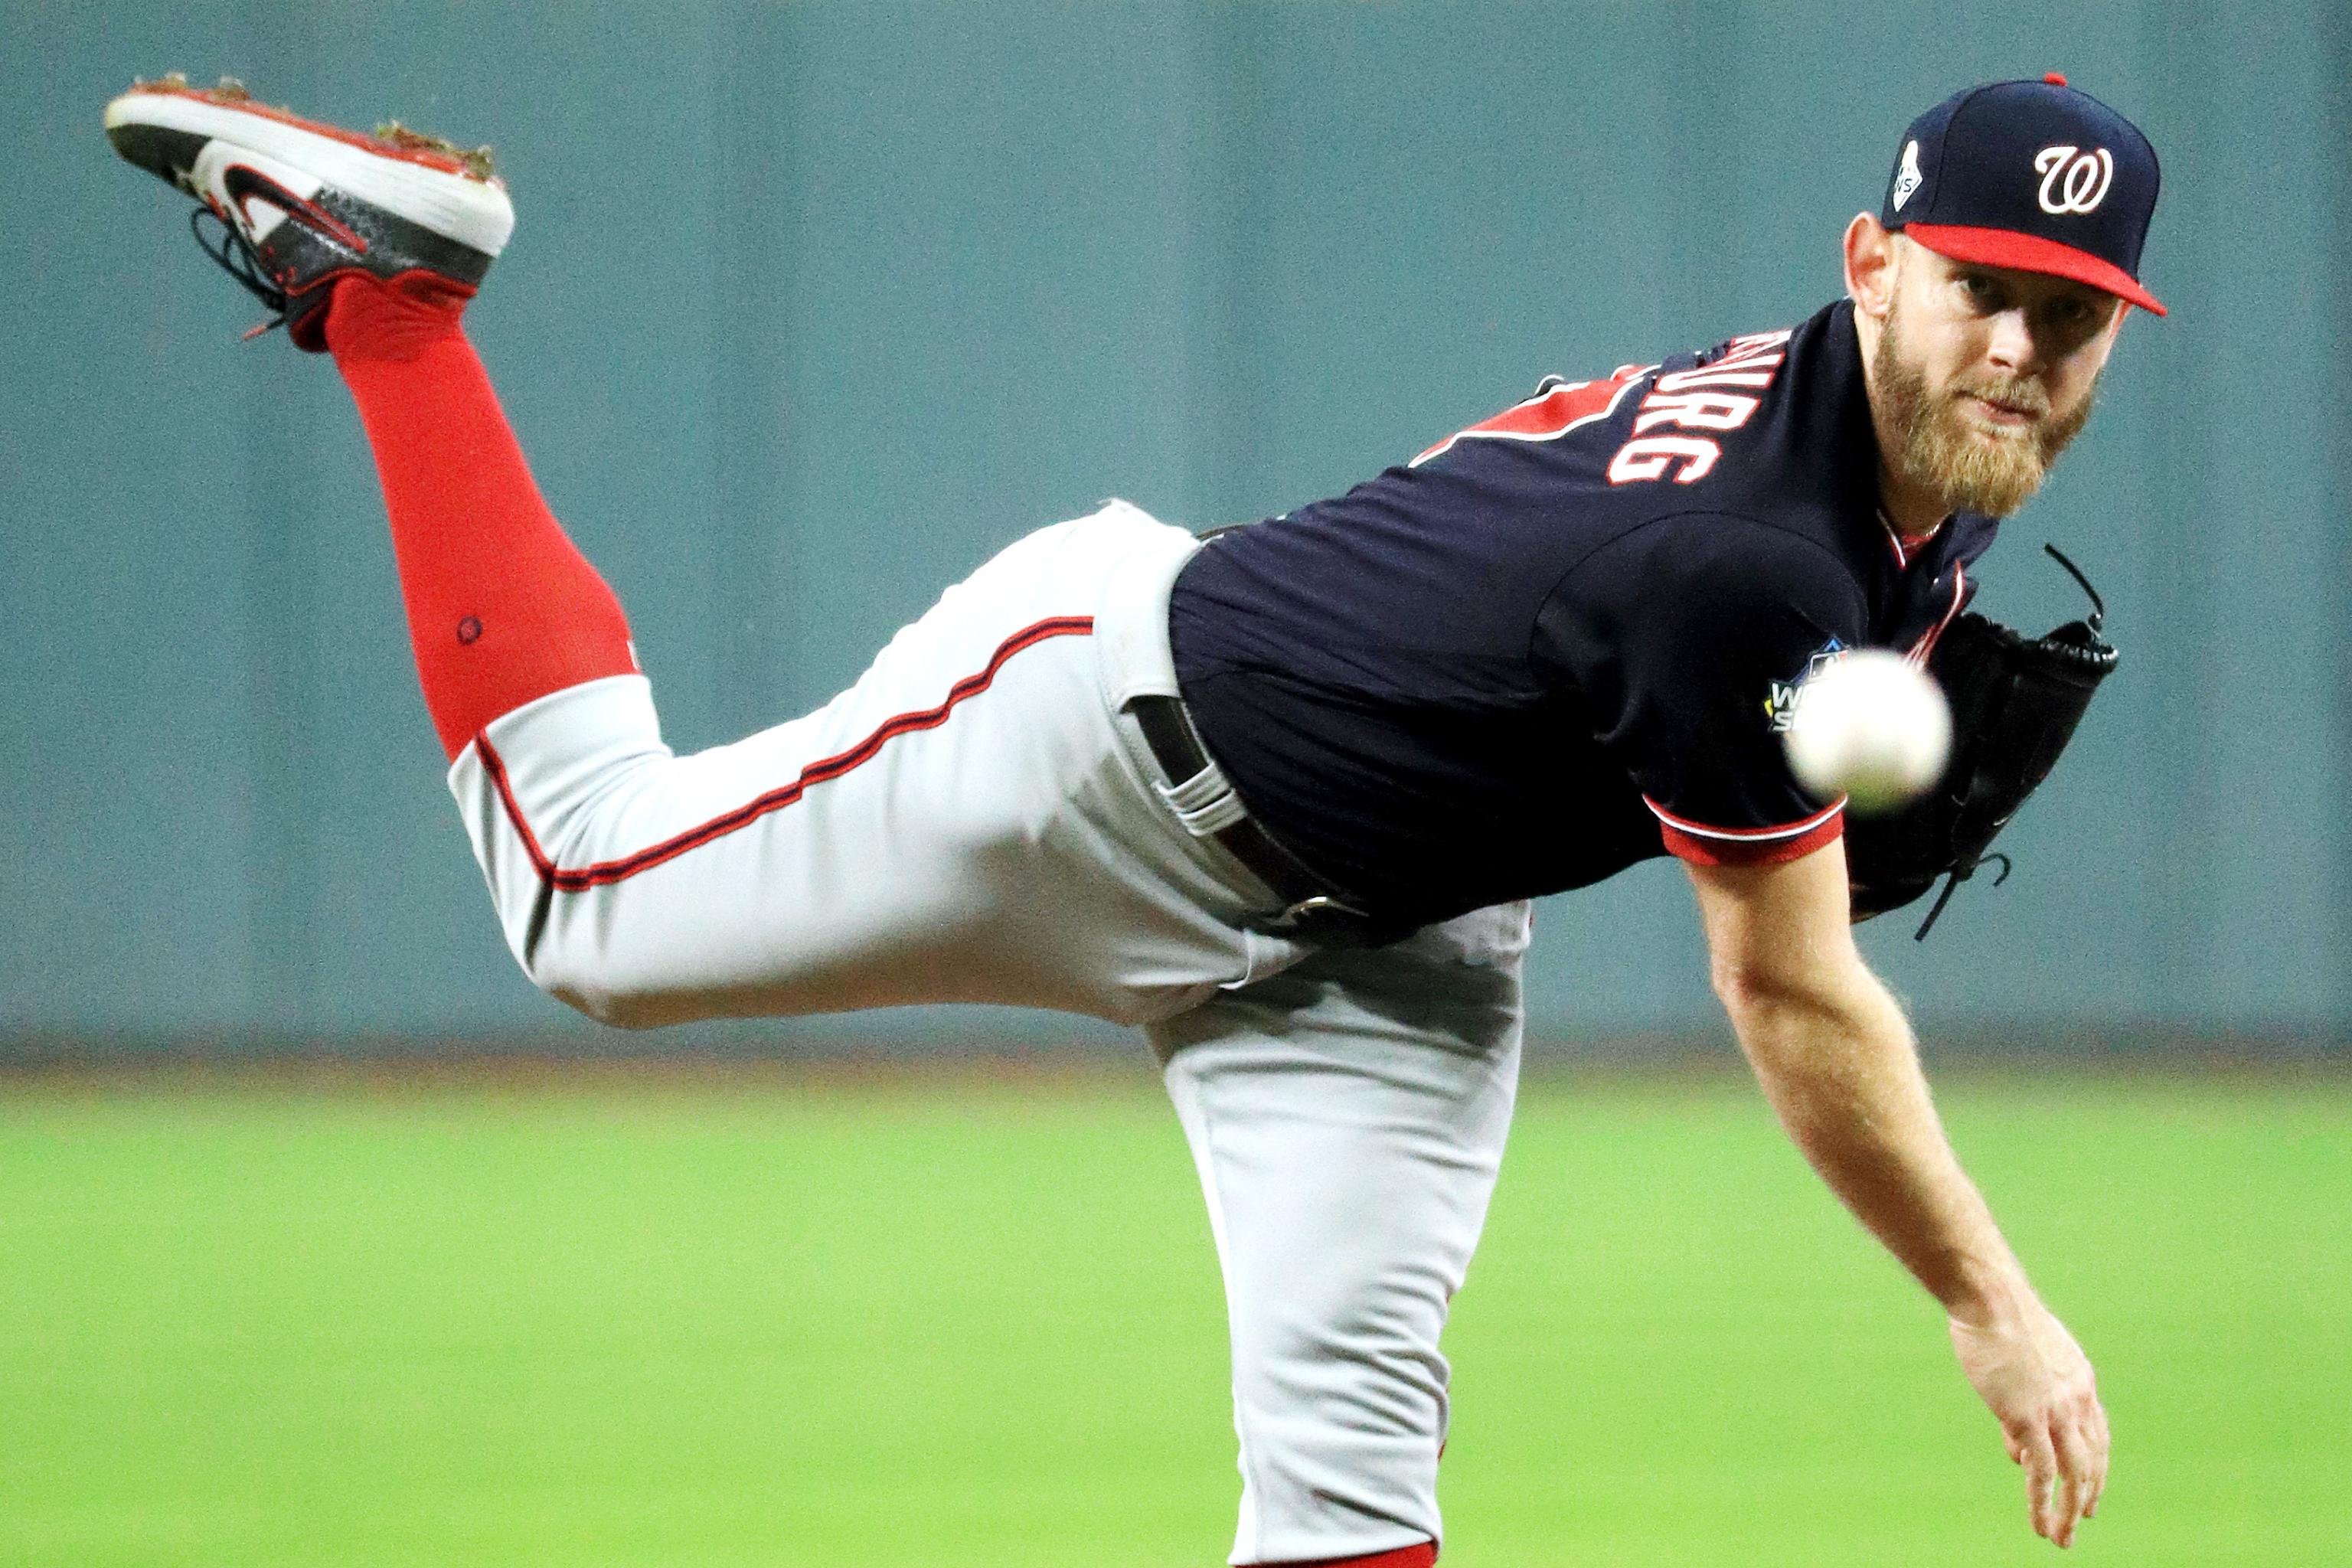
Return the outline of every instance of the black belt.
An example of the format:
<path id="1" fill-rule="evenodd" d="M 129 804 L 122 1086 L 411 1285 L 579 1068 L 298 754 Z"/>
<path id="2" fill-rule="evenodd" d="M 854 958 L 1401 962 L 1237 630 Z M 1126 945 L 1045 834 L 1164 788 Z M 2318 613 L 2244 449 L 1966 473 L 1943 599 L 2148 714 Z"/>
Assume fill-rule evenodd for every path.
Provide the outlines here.
<path id="1" fill-rule="evenodd" d="M 1414 928 L 1380 919 L 1339 892 L 1245 814 L 1209 834 L 1286 903 L 1282 911 L 1249 920 L 1251 929 L 1330 947 L 1375 947 L 1397 941 Z M 1183 784 L 1210 769 L 1211 762 L 1181 700 L 1171 696 L 1145 696 L 1132 700 L 1128 706 L 1171 789 Z"/>

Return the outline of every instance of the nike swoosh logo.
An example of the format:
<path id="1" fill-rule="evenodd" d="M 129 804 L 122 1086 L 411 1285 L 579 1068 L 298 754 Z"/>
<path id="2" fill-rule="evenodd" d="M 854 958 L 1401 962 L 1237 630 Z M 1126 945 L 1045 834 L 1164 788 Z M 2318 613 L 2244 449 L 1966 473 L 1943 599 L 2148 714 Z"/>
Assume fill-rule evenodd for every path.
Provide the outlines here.
<path id="1" fill-rule="evenodd" d="M 355 254 L 364 255 L 370 247 L 366 238 L 308 199 L 295 195 L 283 185 L 245 164 L 232 164 L 223 174 L 223 186 L 230 200 L 252 221 L 247 202 L 257 197 L 315 232 Z"/>

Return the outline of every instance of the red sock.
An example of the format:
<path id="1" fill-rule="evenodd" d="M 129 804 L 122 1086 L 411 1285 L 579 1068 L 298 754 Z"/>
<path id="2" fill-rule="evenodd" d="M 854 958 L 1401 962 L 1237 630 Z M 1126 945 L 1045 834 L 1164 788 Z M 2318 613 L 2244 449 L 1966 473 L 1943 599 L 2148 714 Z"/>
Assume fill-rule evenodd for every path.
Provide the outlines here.
<path id="1" fill-rule="evenodd" d="M 1418 1544 L 1370 1555 L 1283 1564 L 1265 1564 L 1262 1568 L 1432 1568 L 1438 1559 L 1435 1542 L 1425 1542 Z"/>
<path id="2" fill-rule="evenodd" d="M 357 277 L 337 284 L 326 323 L 326 340 L 358 406 L 381 476 L 417 666 L 427 705 L 445 749 L 453 759 L 492 720 L 541 696 L 589 680 L 636 670 L 626 622 L 613 591 L 566 537 L 541 498 L 458 317 L 469 293 L 420 273 L 394 284 Z"/>

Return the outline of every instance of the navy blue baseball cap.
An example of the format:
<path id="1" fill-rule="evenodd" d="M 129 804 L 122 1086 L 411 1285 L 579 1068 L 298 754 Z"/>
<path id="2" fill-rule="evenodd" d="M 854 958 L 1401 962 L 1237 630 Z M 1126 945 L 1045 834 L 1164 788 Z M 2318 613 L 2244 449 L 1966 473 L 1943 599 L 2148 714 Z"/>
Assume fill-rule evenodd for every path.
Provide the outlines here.
<path id="1" fill-rule="evenodd" d="M 1951 259 L 2058 276 L 2090 285 L 2161 316 L 2166 309 L 2138 281 L 2139 260 L 2161 182 L 2153 145 L 2128 120 L 2053 73 L 2038 80 L 2004 81 L 1971 88 L 1927 110 L 1905 132 L 1880 216 L 1881 224 Z"/>

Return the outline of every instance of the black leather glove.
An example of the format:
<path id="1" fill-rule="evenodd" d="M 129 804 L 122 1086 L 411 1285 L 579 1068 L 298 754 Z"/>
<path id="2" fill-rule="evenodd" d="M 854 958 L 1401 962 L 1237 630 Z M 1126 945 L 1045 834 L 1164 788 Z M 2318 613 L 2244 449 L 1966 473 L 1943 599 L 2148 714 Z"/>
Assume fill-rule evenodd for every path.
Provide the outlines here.
<path id="1" fill-rule="evenodd" d="M 2116 669 L 2118 650 L 2103 637 L 2104 605 L 2078 569 L 2053 547 L 2044 546 L 2084 586 L 2095 607 L 2090 615 L 2033 639 L 1972 612 L 1948 627 L 1930 656 L 1927 668 L 1942 688 L 1952 711 L 1953 751 L 1940 784 L 1896 814 L 1849 819 L 1845 837 L 1854 919 L 1861 920 L 1912 902 L 1943 876 L 1950 879 L 1916 934 L 1923 940 L 1958 886 L 1990 859 L 2002 863 L 1996 885 L 2008 875 L 2008 858 L 1986 853 L 1992 840 L 2051 772 L 2102 682 Z"/>

